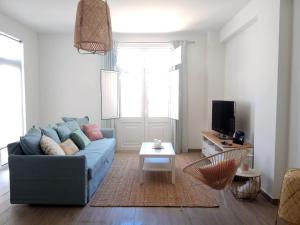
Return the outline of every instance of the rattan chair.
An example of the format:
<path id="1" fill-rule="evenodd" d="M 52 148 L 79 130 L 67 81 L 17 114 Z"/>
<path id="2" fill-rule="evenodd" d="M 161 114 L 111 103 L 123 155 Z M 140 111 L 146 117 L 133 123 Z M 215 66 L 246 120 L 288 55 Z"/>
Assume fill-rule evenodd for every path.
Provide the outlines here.
<path id="1" fill-rule="evenodd" d="M 223 190 L 230 185 L 235 175 L 237 170 L 240 166 L 243 161 L 247 156 L 249 149 L 234 149 L 232 150 L 224 151 L 208 157 L 199 160 L 191 163 L 185 167 L 184 167 L 183 171 L 196 179 L 200 181 L 206 185 L 216 190 Z M 199 185 L 199 183 L 191 182 L 191 186 L 195 185 Z M 223 193 L 220 192 L 220 193 L 224 199 Z M 190 190 L 185 193 L 188 195 Z"/>
<path id="2" fill-rule="evenodd" d="M 279 208 L 275 223 L 276 225 L 278 224 L 278 220 L 279 218 L 285 222 L 286 223 L 292 225 L 300 225 L 300 169 L 289 169 L 286 173 L 283 181 Z"/>

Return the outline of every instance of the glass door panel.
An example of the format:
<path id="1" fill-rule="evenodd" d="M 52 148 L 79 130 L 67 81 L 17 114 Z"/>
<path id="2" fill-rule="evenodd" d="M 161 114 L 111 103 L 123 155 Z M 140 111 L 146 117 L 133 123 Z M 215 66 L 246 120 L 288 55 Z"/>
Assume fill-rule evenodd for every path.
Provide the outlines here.
<path id="1" fill-rule="evenodd" d="M 120 76 L 121 96 L 121 117 L 125 118 L 128 117 L 132 118 L 133 117 L 142 117 L 144 113 L 143 114 L 143 109 L 144 103 L 143 105 L 144 97 L 144 83 L 143 74 L 134 72 L 134 73 L 121 72 Z"/>

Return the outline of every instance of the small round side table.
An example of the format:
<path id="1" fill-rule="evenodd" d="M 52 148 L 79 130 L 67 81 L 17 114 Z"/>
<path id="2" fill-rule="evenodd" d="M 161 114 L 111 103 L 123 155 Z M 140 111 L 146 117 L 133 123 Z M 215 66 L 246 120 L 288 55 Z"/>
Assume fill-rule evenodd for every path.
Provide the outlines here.
<path id="1" fill-rule="evenodd" d="M 231 185 L 231 191 L 236 198 L 241 199 L 255 199 L 260 192 L 261 188 L 261 174 L 258 170 L 254 169 L 250 169 L 247 171 L 243 171 L 239 168 Z"/>

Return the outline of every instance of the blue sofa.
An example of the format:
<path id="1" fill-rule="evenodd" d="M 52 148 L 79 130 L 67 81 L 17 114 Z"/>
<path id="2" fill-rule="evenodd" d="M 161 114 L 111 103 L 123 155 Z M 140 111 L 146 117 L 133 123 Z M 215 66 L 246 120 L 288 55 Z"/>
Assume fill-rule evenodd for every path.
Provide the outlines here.
<path id="1" fill-rule="evenodd" d="M 10 183 L 10 199 L 12 204 L 30 204 L 75 205 L 84 205 L 88 203 L 109 170 L 113 161 L 116 147 L 115 133 L 113 129 L 101 129 L 104 139 L 91 142 L 85 149 L 81 150 L 74 155 L 70 156 L 29 155 L 24 155 L 21 146 L 19 142 L 13 143 L 8 145 L 9 159 Z"/>

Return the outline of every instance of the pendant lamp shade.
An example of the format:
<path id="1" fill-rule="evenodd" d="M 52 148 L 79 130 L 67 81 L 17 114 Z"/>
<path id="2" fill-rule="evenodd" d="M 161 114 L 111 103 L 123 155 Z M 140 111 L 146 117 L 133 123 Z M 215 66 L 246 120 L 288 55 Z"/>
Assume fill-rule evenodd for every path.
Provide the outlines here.
<path id="1" fill-rule="evenodd" d="M 107 2 L 100 0 L 81 0 L 78 4 L 76 19 L 75 27 L 74 42 L 74 46 L 79 50 L 77 51 L 83 50 L 95 54 L 104 54 L 112 49 L 112 37 L 111 24 L 110 13 L 109 8 Z"/>

